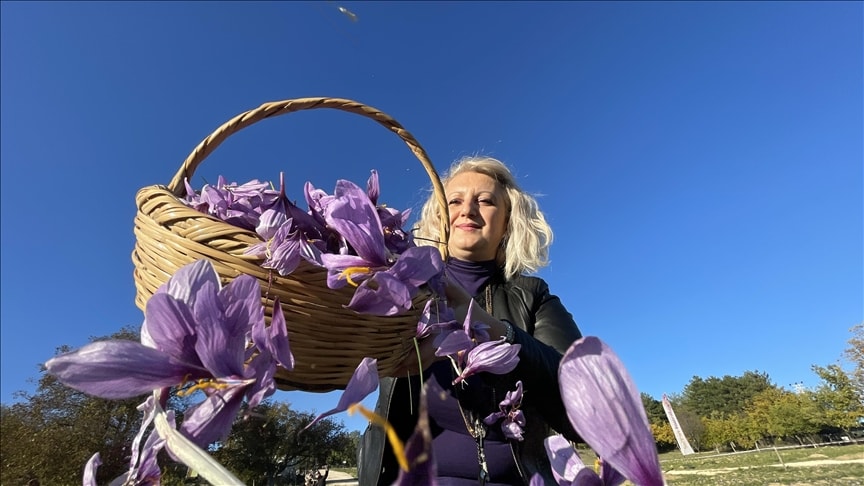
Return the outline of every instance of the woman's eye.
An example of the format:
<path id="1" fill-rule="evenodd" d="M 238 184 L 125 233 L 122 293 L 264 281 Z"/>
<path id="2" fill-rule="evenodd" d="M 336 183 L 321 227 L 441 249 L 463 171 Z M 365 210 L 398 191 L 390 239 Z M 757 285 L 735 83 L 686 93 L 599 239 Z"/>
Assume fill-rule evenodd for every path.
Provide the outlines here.
<path id="1" fill-rule="evenodd" d="M 461 203 L 461 200 L 455 199 L 453 199 L 448 202 L 449 205 L 457 205 Z"/>
<path id="2" fill-rule="evenodd" d="M 494 202 L 490 199 L 479 199 L 478 202 L 479 204 L 488 206 L 493 205 L 494 205 Z"/>

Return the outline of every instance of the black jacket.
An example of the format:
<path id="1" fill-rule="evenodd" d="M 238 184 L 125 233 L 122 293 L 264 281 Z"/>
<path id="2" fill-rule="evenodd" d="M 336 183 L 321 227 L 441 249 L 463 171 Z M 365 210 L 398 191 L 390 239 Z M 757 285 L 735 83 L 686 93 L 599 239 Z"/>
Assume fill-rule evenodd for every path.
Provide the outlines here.
<path id="1" fill-rule="evenodd" d="M 519 363 L 514 371 L 504 376 L 484 374 L 493 387 L 494 393 L 484 410 L 477 411 L 481 417 L 497 409 L 497 404 L 519 379 L 523 382 L 524 395 L 521 408 L 527 419 L 522 441 L 511 441 L 511 447 L 525 484 L 535 472 L 540 472 L 550 485 L 554 483 L 543 443 L 551 428 L 573 441 L 580 441 L 568 420 L 561 398 L 558 383 L 558 367 L 563 354 L 574 341 L 581 337 L 576 323 L 557 297 L 551 294 L 545 281 L 539 278 L 520 276 L 505 282 L 500 276 L 490 280 L 493 316 L 510 321 L 516 329 L 514 343 L 520 344 Z M 396 430 L 403 441 L 410 437 L 416 424 L 416 417 L 409 412 L 418 410 L 419 378 L 381 378 L 376 412 L 386 418 Z M 382 428 L 370 425 L 363 435 L 358 460 L 359 486 L 390 485 L 398 476 L 398 466 Z M 486 307 L 483 288 L 476 301 Z"/>

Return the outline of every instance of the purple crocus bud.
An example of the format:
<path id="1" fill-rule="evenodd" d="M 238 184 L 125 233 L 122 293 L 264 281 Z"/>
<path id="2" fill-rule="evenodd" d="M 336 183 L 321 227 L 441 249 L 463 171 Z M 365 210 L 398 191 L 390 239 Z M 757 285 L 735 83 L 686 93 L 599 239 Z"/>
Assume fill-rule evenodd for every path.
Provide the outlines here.
<path id="1" fill-rule="evenodd" d="M 639 394 L 623 364 L 611 349 L 597 337 L 583 337 L 572 344 L 562 359 L 559 369 L 559 380 L 562 397 L 568 417 L 574 428 L 579 434 L 610 466 L 619 471 L 629 480 L 641 486 L 663 486 L 663 479 L 655 444 Z"/>
<path id="2" fill-rule="evenodd" d="M 518 363 L 519 359 L 518 354 L 521 348 L 520 344 L 509 344 L 502 339 L 497 341 L 489 341 L 479 344 L 467 353 L 466 362 L 466 366 L 453 382 L 455 384 L 479 372 L 487 372 L 495 374 L 504 374 L 508 373 L 514 369 Z"/>
<path id="3" fill-rule="evenodd" d="M 380 192 L 379 178 L 377 170 L 372 170 L 369 178 L 367 182 L 367 195 L 369 199 L 373 205 L 377 205 Z"/>
<path id="4" fill-rule="evenodd" d="M 379 378 L 377 368 L 377 359 L 366 357 L 361 361 L 348 383 L 336 407 L 320 414 L 302 430 L 308 429 L 322 419 L 328 416 L 345 411 L 352 405 L 359 403 L 379 387 Z"/>

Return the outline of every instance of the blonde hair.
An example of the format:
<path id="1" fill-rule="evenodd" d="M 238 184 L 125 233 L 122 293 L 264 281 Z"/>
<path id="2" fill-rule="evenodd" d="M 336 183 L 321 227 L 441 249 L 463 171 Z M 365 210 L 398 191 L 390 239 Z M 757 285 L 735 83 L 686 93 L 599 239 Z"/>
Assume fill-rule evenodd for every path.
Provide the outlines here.
<path id="1" fill-rule="evenodd" d="M 469 156 L 456 161 L 442 177 L 442 184 L 446 186 L 453 177 L 464 172 L 474 172 L 486 175 L 494 179 L 505 191 L 510 212 L 502 243 L 504 251 L 498 253 L 499 263 L 503 263 L 505 279 L 509 279 L 522 273 L 532 273 L 549 264 L 548 251 L 553 239 L 553 233 L 538 205 L 536 199 L 519 188 L 512 173 L 506 165 L 495 158 L 483 156 Z M 439 227 L 440 218 L 443 213 L 439 208 L 436 199 L 432 194 L 424 205 L 415 231 L 416 243 L 420 245 L 433 245 L 442 240 Z"/>

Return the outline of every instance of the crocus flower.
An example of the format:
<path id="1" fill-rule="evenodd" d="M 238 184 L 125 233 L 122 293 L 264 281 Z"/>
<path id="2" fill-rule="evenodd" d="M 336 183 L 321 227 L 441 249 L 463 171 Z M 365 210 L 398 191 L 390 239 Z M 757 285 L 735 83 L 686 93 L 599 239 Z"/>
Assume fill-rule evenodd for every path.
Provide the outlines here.
<path id="1" fill-rule="evenodd" d="M 405 461 L 408 465 L 408 469 L 400 469 L 397 479 L 392 485 L 397 486 L 411 486 L 422 485 L 433 486 L 437 485 L 437 467 L 433 452 L 431 431 L 428 416 L 428 402 L 430 394 L 435 399 L 439 399 L 443 391 L 433 379 L 421 388 L 417 421 L 413 432 L 405 444 Z"/>
<path id="2" fill-rule="evenodd" d="M 503 338 L 496 341 L 489 341 L 479 344 L 470 350 L 467 354 L 465 367 L 452 383 L 455 384 L 460 382 L 471 376 L 480 372 L 487 372 L 495 374 L 504 374 L 508 373 L 514 369 L 518 363 L 519 359 L 518 354 L 521 348 L 520 344 L 510 344 L 505 342 Z"/>
<path id="3" fill-rule="evenodd" d="M 112 481 L 110 486 L 159 486 L 161 478 L 161 471 L 157 462 L 157 454 L 165 445 L 165 440 L 159 436 L 155 429 L 152 429 L 142 448 L 141 441 L 145 432 L 154 421 L 155 413 L 155 397 L 151 394 L 145 402 L 137 407 L 144 412 L 141 426 L 133 441 L 131 449 L 130 469 L 125 473 Z M 97 486 L 95 479 L 98 467 L 102 464 L 100 455 L 97 451 L 90 459 L 85 466 L 83 480 L 83 486 Z M 168 411 L 166 418 L 172 428 L 174 425 L 174 411 Z"/>
<path id="4" fill-rule="evenodd" d="M 568 417 L 574 428 L 586 442 L 609 466 L 640 486 L 659 486 L 664 484 L 655 444 L 639 394 L 623 364 L 610 348 L 596 337 L 584 337 L 573 343 L 564 356 L 559 366 L 559 380 L 561 394 Z"/>
<path id="5" fill-rule="evenodd" d="M 488 415 L 483 421 L 488 425 L 492 425 L 501 419 L 503 419 L 501 426 L 502 431 L 506 437 L 522 441 L 523 439 L 522 435 L 523 429 L 526 424 L 524 413 L 520 408 L 523 392 L 523 388 L 522 381 L 517 381 L 515 390 L 506 392 L 504 399 L 499 404 L 499 411 Z"/>
<path id="6" fill-rule="evenodd" d="M 337 406 L 325 412 L 320 414 L 303 429 L 306 430 L 325 417 L 348 410 L 353 405 L 359 403 L 375 390 L 376 390 L 379 384 L 379 378 L 377 368 L 377 359 L 366 357 L 361 362 L 356 369 L 348 383 L 339 400 Z"/>
<path id="7" fill-rule="evenodd" d="M 288 275 L 294 271 L 299 264 L 303 255 L 301 249 L 303 237 L 300 232 L 294 229 L 293 220 L 273 209 L 263 212 L 255 231 L 266 241 L 250 246 L 244 253 L 266 259 L 260 266 L 275 270 L 282 276 Z"/>
<path id="8" fill-rule="evenodd" d="M 398 314 L 409 310 L 413 304 L 412 300 L 424 283 L 442 274 L 443 270 L 443 262 L 436 248 L 428 246 L 410 248 L 400 255 L 394 264 L 390 267 L 374 272 L 371 279 L 363 282 L 359 285 L 347 307 L 357 312 L 361 313 L 386 316 Z"/>
<path id="9" fill-rule="evenodd" d="M 416 338 L 421 339 L 427 337 L 438 330 L 438 332 L 450 328 L 458 328 L 458 323 L 455 319 L 454 311 L 441 299 L 434 297 L 427 300 L 417 326 L 417 331 Z"/>
<path id="10" fill-rule="evenodd" d="M 490 337 L 487 330 L 489 326 L 479 321 L 474 321 L 473 314 L 476 307 L 476 301 L 471 298 L 466 315 L 461 327 L 446 325 L 447 323 L 441 325 L 441 332 L 435 338 L 433 345 L 436 349 L 435 356 L 452 356 L 460 368 L 464 363 L 464 352 L 469 350 L 479 343 L 489 341 Z"/>
<path id="11" fill-rule="evenodd" d="M 142 343 L 127 341 L 102 341 L 89 344 L 75 351 L 55 357 L 46 363 L 46 369 L 66 385 L 89 394 L 110 399 L 135 397 L 156 389 L 195 383 L 184 391 L 203 390 L 208 398 L 188 411 L 181 430 L 197 444 L 204 446 L 227 435 L 244 397 L 259 399 L 275 391 L 270 365 L 272 355 L 266 343 L 255 343 L 260 352 L 247 362 L 246 337 L 258 321 L 264 321 L 259 285 L 253 277 L 242 275 L 223 288 L 210 262 L 201 260 L 180 269 L 148 300 L 141 335 Z M 282 339 L 282 335 L 274 332 L 272 339 Z M 281 308 L 276 307 L 274 314 L 282 313 Z M 286 342 L 275 347 L 288 347 Z"/>

